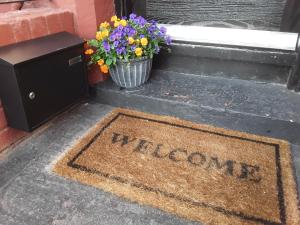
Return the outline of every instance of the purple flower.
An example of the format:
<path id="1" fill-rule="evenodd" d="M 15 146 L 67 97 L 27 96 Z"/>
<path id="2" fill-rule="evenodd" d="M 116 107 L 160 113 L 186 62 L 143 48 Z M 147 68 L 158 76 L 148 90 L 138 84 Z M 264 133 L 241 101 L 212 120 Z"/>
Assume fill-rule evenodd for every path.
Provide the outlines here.
<path id="1" fill-rule="evenodd" d="M 127 47 L 128 41 L 127 39 L 123 39 L 120 41 L 120 45 L 125 47 L 126 45 Z"/>
<path id="2" fill-rule="evenodd" d="M 112 41 L 118 40 L 122 38 L 122 36 L 124 36 L 123 26 L 120 26 L 118 27 L 114 30 L 113 31 L 110 35 L 109 40 Z"/>
<path id="3" fill-rule="evenodd" d="M 122 35 L 122 32 L 120 31 L 118 32 L 116 32 L 115 35 L 116 39 L 121 39 Z"/>
<path id="4" fill-rule="evenodd" d="M 159 31 L 160 29 L 160 31 L 163 35 L 166 34 L 167 30 L 166 28 L 162 26 L 163 27 L 160 27 Z"/>
<path id="5" fill-rule="evenodd" d="M 137 17 L 137 15 L 133 13 L 132 12 L 129 16 L 130 19 L 133 20 Z"/>
<path id="6" fill-rule="evenodd" d="M 125 28 L 121 25 L 119 25 L 116 29 L 117 31 L 122 32 L 122 30 Z"/>
<path id="7" fill-rule="evenodd" d="M 141 33 L 140 38 L 144 38 L 146 36 L 142 34 Z"/>
<path id="8" fill-rule="evenodd" d="M 125 47 L 118 47 L 116 50 L 117 55 L 121 55 L 123 52 L 125 55 L 126 52 Z"/>
<path id="9" fill-rule="evenodd" d="M 116 47 L 118 46 L 120 42 L 117 40 L 113 42 L 113 46 Z"/>
<path id="10" fill-rule="evenodd" d="M 170 45 L 172 41 L 170 36 L 168 35 L 166 36 L 165 37 L 165 41 L 167 45 Z"/>
<path id="11" fill-rule="evenodd" d="M 135 51 L 136 47 L 134 44 L 132 47 L 131 45 L 131 51 Z"/>
<path id="12" fill-rule="evenodd" d="M 126 26 L 125 31 L 129 37 L 133 37 L 132 36 L 136 35 L 137 31 L 133 28 L 130 26 L 128 27 L 127 28 Z"/>
<path id="13" fill-rule="evenodd" d="M 154 33 L 157 29 L 156 25 L 152 25 L 148 27 L 148 31 L 150 34 Z"/>
<path id="14" fill-rule="evenodd" d="M 131 27 L 127 26 L 124 28 L 124 32 L 127 33 L 130 31 Z"/>
<path id="15" fill-rule="evenodd" d="M 113 32 L 111 35 L 110 33 L 109 39 L 110 41 L 114 41 L 116 38 L 115 34 Z"/>
<path id="16" fill-rule="evenodd" d="M 149 23 L 150 23 L 155 26 L 156 26 L 157 22 L 154 20 L 150 20 Z"/>
<path id="17" fill-rule="evenodd" d="M 105 40 L 104 42 L 103 40 L 103 47 L 106 53 L 108 53 L 110 51 L 110 47 L 109 43 Z"/>
<path id="18" fill-rule="evenodd" d="M 139 16 L 134 19 L 133 20 L 134 23 L 142 27 L 144 27 L 147 22 L 143 17 Z"/>

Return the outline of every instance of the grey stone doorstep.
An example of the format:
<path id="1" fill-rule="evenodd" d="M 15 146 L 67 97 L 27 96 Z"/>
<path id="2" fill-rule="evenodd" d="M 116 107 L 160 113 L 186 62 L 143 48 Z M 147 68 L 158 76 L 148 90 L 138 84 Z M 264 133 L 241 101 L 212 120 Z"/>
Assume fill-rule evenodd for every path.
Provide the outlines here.
<path id="1" fill-rule="evenodd" d="M 199 223 L 183 219 L 155 208 L 144 206 L 131 202 L 127 201 L 112 194 L 104 192 L 96 188 L 79 183 L 53 174 L 50 169 L 52 164 L 98 121 L 114 108 L 96 103 L 82 105 L 58 118 L 55 122 L 44 131 L 21 143 L 13 149 L 11 153 L 6 160 L 0 161 L 0 225 L 42 225 L 46 224 L 63 225 L 81 225 L 85 224 L 94 225 L 101 224 L 106 225 L 134 224 L 139 225 L 148 224 L 153 225 L 160 224 L 169 225 L 174 224 L 178 225 L 185 224 L 190 225 Z M 299 177 L 300 171 L 300 150 L 298 146 L 293 145 L 293 153 L 298 182 L 300 181 Z M 28 163 L 20 163 L 23 156 Z M 14 173 L 2 173 L 7 170 Z"/>

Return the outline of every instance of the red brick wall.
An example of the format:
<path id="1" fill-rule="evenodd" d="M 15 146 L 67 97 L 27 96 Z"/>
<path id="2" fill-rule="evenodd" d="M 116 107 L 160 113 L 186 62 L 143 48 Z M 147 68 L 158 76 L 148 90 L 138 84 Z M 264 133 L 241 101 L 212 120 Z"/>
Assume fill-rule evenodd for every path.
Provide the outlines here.
<path id="1" fill-rule="evenodd" d="M 9 3 L 5 4 L 0 4 L 0 13 L 4 13 L 6 12 L 18 10 L 21 6 L 21 3 Z"/>
<path id="2" fill-rule="evenodd" d="M 110 18 L 114 13 L 114 5 L 113 0 L 37 0 L 25 3 L 21 10 L 19 10 L 21 3 L 0 4 L 0 46 L 6 45 L 43 36 L 62 31 L 66 31 L 77 34 L 86 39 L 93 38 L 99 23 Z M 8 127 L 0 99 L 0 152 L 8 146 L 28 134 L 24 132 Z M 103 79 L 100 73 L 95 69 L 88 79 L 92 82 L 97 82 Z"/>
<path id="3" fill-rule="evenodd" d="M 40 9 L 27 9 L 19 11 L 15 11 L 7 13 L 0 15 L 0 33 L 6 35 L 0 35 L 0 46 L 1 46 L 35 38 L 62 31 L 68 31 L 74 33 L 73 17 L 72 13 L 61 9 L 44 8 Z"/>

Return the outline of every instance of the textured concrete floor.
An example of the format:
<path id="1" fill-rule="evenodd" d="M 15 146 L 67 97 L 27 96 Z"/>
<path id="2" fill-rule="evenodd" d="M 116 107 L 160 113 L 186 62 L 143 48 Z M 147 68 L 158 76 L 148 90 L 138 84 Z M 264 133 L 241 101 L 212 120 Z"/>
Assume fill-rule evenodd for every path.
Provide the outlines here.
<path id="1" fill-rule="evenodd" d="M 191 225 L 200 223 L 185 220 L 151 207 L 143 206 L 121 199 L 110 193 L 106 193 L 93 187 L 83 185 L 77 182 L 60 177 L 50 172 L 50 164 L 55 159 L 85 133 L 99 120 L 112 109 L 112 107 L 95 103 L 86 103 L 75 108 L 50 122 L 49 124 L 29 138 L 8 151 L 6 155 L 1 154 L 0 161 L 0 225 L 41 225 L 45 224 L 66 225 L 83 225 L 87 224 L 94 225 L 119 225 L 123 224 L 150 225 L 160 224 L 167 225 L 178 225 L 182 224 Z M 294 145 L 293 148 L 295 164 L 298 181 L 300 176 L 300 149 Z"/>
<path id="2" fill-rule="evenodd" d="M 49 171 L 50 163 L 70 146 L 100 119 L 113 108 L 111 107 L 98 104 L 87 104 L 80 106 L 52 121 L 48 128 L 35 134 L 30 138 L 24 141 L 14 148 L 9 151 L 8 155 L 4 156 L 2 155 L 0 159 L 0 225 L 42 225 L 46 224 L 61 225 L 121 225 L 126 224 L 146 225 L 166 224 L 164 225 L 179 224 L 199 224 L 197 223 L 188 221 L 150 207 L 138 205 L 119 198 L 112 194 L 104 192 L 98 189 L 65 179 L 54 174 Z"/>

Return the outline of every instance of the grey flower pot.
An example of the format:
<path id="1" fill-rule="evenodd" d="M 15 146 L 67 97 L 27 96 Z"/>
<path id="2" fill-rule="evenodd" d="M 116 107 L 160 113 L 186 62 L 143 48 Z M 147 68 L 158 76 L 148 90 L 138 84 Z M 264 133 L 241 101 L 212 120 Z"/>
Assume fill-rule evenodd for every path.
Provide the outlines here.
<path id="1" fill-rule="evenodd" d="M 116 65 L 110 68 L 110 73 L 113 80 L 118 86 L 126 88 L 133 88 L 139 86 L 147 81 L 149 78 L 150 73 L 152 65 L 152 59 L 144 57 L 139 59 L 133 60 L 126 62 L 121 61 L 117 61 Z"/>

